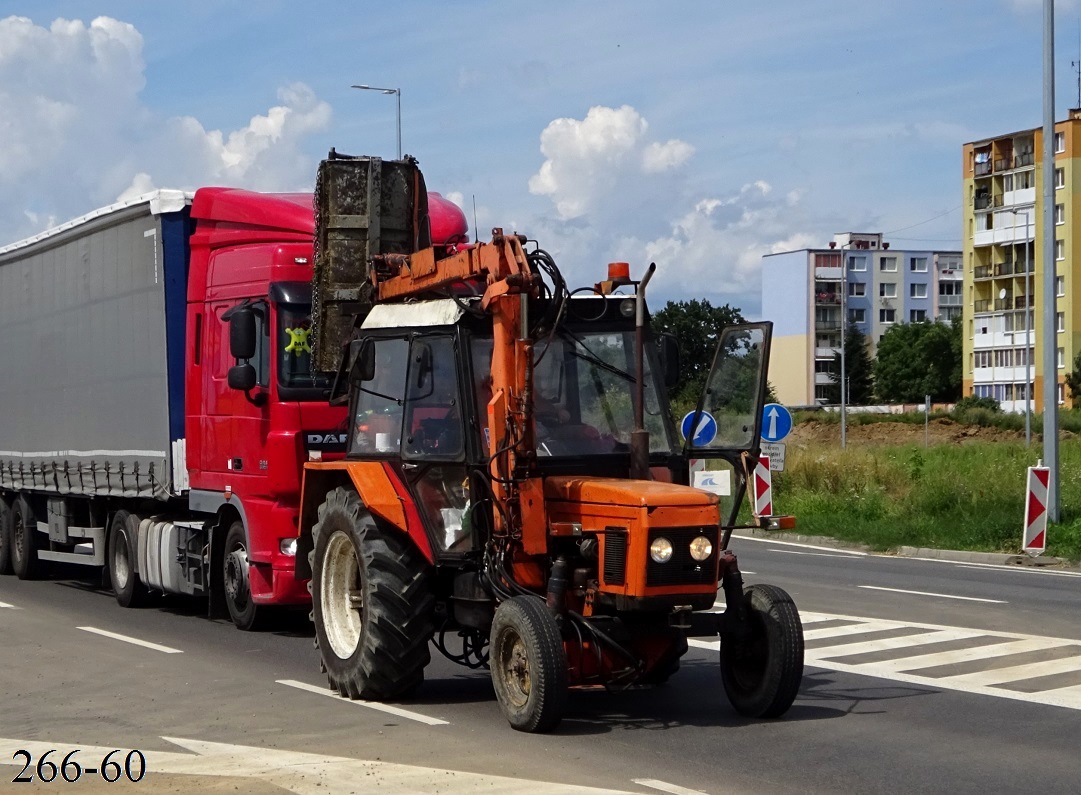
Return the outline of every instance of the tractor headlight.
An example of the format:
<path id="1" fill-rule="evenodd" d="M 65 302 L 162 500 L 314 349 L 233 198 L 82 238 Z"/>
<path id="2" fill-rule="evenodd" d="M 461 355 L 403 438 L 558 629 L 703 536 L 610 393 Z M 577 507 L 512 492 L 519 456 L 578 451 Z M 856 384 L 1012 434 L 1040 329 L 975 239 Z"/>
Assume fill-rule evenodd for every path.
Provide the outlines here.
<path id="1" fill-rule="evenodd" d="M 295 557 L 297 548 L 297 538 L 279 539 L 279 549 L 282 554 Z"/>
<path id="2" fill-rule="evenodd" d="M 692 558 L 696 561 L 704 561 L 709 558 L 712 552 L 712 543 L 706 536 L 699 536 L 690 543 L 690 553 Z"/>
<path id="3" fill-rule="evenodd" d="M 663 537 L 658 537 L 650 544 L 650 555 L 653 561 L 660 563 L 664 563 L 671 559 L 673 552 L 673 547 L 671 541 Z"/>

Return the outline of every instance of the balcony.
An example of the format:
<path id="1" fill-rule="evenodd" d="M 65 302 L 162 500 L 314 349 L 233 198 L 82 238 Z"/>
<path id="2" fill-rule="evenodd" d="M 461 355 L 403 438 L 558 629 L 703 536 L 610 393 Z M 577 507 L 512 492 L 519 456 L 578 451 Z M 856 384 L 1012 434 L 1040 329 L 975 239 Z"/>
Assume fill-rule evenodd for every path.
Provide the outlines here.
<path id="1" fill-rule="evenodd" d="M 996 311 L 1012 309 L 1013 307 L 1013 298 L 1011 297 L 1000 299 L 994 299 L 994 308 Z"/>
<path id="2" fill-rule="evenodd" d="M 839 305 L 841 298 L 840 293 L 835 292 L 823 291 L 815 294 L 815 303 L 821 305 Z"/>
<path id="3" fill-rule="evenodd" d="M 1005 262 L 1001 263 L 994 264 L 994 275 L 997 277 L 1012 275 L 1015 271 L 1013 262 Z"/>
<path id="4" fill-rule="evenodd" d="M 994 171 L 1003 171 L 1008 170 L 1012 167 L 1010 158 L 1002 158 L 994 160 Z"/>
<path id="5" fill-rule="evenodd" d="M 841 328 L 840 320 L 823 320 L 815 319 L 815 331 L 835 331 L 839 332 Z"/>
<path id="6" fill-rule="evenodd" d="M 979 210 L 985 210 L 990 208 L 992 204 L 992 197 L 988 194 L 977 194 L 974 198 L 974 209 Z"/>
<path id="7" fill-rule="evenodd" d="M 826 359 L 833 360 L 840 352 L 840 346 L 835 347 L 816 347 L 814 351 L 815 357 L 817 359 Z"/>
<path id="8" fill-rule="evenodd" d="M 980 300 L 974 301 L 973 305 L 975 313 L 983 313 L 990 312 L 992 303 L 991 299 Z"/>
<path id="9" fill-rule="evenodd" d="M 1025 153 L 1017 154 L 1014 158 L 1014 168 L 1018 168 L 1034 165 L 1034 153 L 1030 152 Z"/>
<path id="10" fill-rule="evenodd" d="M 992 170 L 992 164 L 989 160 L 985 162 L 977 162 L 974 166 L 974 172 L 976 177 L 984 176 L 990 174 Z"/>
<path id="11" fill-rule="evenodd" d="M 961 295 L 939 295 L 938 302 L 940 307 L 953 306 L 961 306 L 963 298 Z"/>
<path id="12" fill-rule="evenodd" d="M 815 278 L 818 280 L 830 280 L 839 281 L 842 277 L 842 268 L 839 266 L 815 266 Z"/>
<path id="13" fill-rule="evenodd" d="M 1027 308 L 1031 306 L 1031 301 L 1029 297 L 1023 295 L 1015 298 L 1013 308 L 1018 309 L 1023 309 Z"/>
<path id="14" fill-rule="evenodd" d="M 978 280 L 983 279 L 988 279 L 992 277 L 992 265 L 982 265 L 974 267 L 974 279 Z"/>

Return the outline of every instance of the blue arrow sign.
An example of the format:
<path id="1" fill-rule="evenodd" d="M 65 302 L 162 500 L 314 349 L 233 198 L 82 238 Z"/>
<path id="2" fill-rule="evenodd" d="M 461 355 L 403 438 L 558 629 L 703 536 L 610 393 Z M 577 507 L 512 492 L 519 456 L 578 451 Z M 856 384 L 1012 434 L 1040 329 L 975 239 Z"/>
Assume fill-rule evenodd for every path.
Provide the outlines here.
<path id="1" fill-rule="evenodd" d="M 716 437 L 718 428 L 715 418 L 709 413 L 704 411 L 698 414 L 692 410 L 686 414 L 681 421 L 681 433 L 685 439 L 690 439 L 692 446 L 699 447 L 709 445 Z M 699 418 L 697 425 L 692 431 L 691 424 L 697 414 Z"/>
<path id="2" fill-rule="evenodd" d="M 789 435 L 793 426 L 792 414 L 782 405 L 770 402 L 763 407 L 761 437 L 768 442 L 779 442 Z"/>

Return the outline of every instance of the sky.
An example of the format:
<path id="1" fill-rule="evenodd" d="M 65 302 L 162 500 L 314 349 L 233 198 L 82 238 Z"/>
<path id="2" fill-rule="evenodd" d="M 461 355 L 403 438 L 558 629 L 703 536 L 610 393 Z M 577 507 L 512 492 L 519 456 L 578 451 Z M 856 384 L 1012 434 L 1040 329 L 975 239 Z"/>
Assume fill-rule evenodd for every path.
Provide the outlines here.
<path id="1" fill-rule="evenodd" d="M 762 255 L 827 243 L 838 231 L 884 232 L 895 248 L 961 249 L 961 145 L 968 142 L 1042 124 L 1042 0 L 907 0 L 827 0 L 737 4 L 720 2 L 408 0 L 385 2 L 186 0 L 0 0 L 0 246 L 105 205 L 155 189 L 223 185 L 270 191 L 311 190 L 318 161 L 330 151 L 395 158 L 397 97 L 349 87 L 359 83 L 401 89 L 401 148 L 419 160 L 428 187 L 458 202 L 483 241 L 494 226 L 525 234 L 554 256 L 571 287 L 603 280 L 608 261 L 628 261 L 635 275 L 657 262 L 650 301 L 703 299 L 760 316 Z M 1059 0 L 1056 13 L 1056 117 L 1078 104 L 1078 81 L 1070 61 L 1081 61 L 1081 2 Z"/>

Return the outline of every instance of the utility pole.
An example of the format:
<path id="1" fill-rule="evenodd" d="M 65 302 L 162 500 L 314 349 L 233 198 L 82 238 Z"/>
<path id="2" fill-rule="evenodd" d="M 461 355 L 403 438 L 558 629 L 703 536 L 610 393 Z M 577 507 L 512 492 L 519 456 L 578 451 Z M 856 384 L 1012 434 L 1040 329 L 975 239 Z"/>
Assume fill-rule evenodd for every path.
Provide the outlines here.
<path id="1" fill-rule="evenodd" d="M 1044 418 L 1043 429 L 1045 465 L 1050 469 L 1047 510 L 1048 520 L 1057 524 L 1060 516 L 1059 477 L 1057 347 L 1056 340 L 1057 312 L 1055 282 L 1056 273 L 1054 213 L 1055 201 L 1054 173 L 1055 169 L 1054 18 L 1054 0 L 1043 0 L 1043 169 L 1044 337 Z"/>

